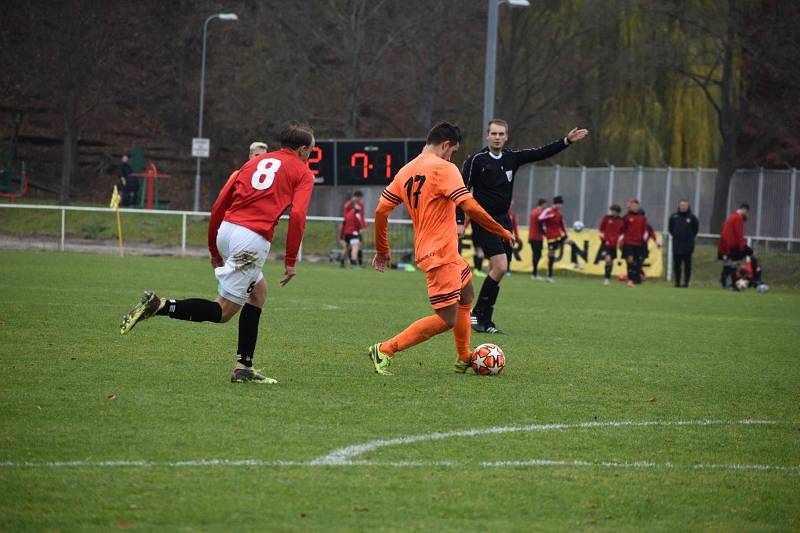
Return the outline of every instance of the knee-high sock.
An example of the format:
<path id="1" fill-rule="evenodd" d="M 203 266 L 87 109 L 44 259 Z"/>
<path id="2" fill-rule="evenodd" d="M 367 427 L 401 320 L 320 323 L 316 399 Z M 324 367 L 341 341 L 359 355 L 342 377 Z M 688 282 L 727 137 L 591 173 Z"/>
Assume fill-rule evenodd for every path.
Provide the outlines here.
<path id="1" fill-rule="evenodd" d="M 169 316 L 170 318 L 197 322 L 221 322 L 222 310 L 220 306 L 217 302 L 203 299 L 187 299 L 185 300 L 167 300 L 164 306 L 155 314 Z"/>
<path id="2" fill-rule="evenodd" d="M 473 258 L 474 264 L 474 268 L 479 271 L 483 268 L 482 267 L 484 256 L 475 254 Z"/>
<path id="3" fill-rule="evenodd" d="M 237 359 L 237 361 L 248 367 L 252 366 L 253 357 L 258 335 L 258 327 L 262 309 L 246 303 L 243 307 L 239 317 Z"/>
<path id="4" fill-rule="evenodd" d="M 452 330 L 455 345 L 458 359 L 462 361 L 468 361 L 471 353 L 470 344 L 471 329 L 470 320 L 470 304 L 458 304 L 456 324 Z"/>
<path id="5" fill-rule="evenodd" d="M 548 267 L 547 265 L 548 274 L 547 272 L 548 277 L 552 277 L 553 273 L 553 266 L 555 261 L 554 257 L 550 256 L 548 256 Z"/>
<path id="6" fill-rule="evenodd" d="M 499 282 L 495 280 L 489 274 L 484 280 L 474 310 L 477 317 L 482 320 L 491 320 L 494 305 L 496 301 L 499 290 Z"/>
<path id="7" fill-rule="evenodd" d="M 436 335 L 446 331 L 450 328 L 445 321 L 438 314 L 434 314 L 418 320 L 410 325 L 403 331 L 391 339 L 383 342 L 380 347 L 380 351 L 392 357 L 397 352 L 402 351 L 421 343 Z"/>
<path id="8" fill-rule="evenodd" d="M 628 280 L 634 282 L 636 281 L 636 258 L 629 258 L 626 260 L 627 266 L 627 272 Z"/>
<path id="9" fill-rule="evenodd" d="M 605 266 L 605 279 L 610 279 L 613 266 L 613 263 L 606 263 Z"/>

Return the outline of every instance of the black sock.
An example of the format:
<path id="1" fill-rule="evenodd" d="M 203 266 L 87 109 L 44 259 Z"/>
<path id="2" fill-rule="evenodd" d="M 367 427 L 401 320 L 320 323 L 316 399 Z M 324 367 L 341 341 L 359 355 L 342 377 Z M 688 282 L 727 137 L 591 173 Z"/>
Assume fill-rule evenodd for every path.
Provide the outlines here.
<path id="1" fill-rule="evenodd" d="M 163 308 L 156 313 L 158 315 L 166 315 L 173 319 L 177 319 L 198 322 L 208 321 L 217 323 L 221 321 L 222 314 L 222 310 L 220 306 L 217 302 L 203 299 L 187 299 L 185 300 L 167 300 Z"/>
<path id="2" fill-rule="evenodd" d="M 477 301 L 475 308 L 475 315 L 481 320 L 491 320 L 492 308 L 499 292 L 499 283 L 489 276 L 484 279 Z"/>
<path id="3" fill-rule="evenodd" d="M 252 367 L 253 361 L 253 357 L 258 335 L 258 327 L 262 309 L 246 303 L 241 310 L 239 321 L 239 332 L 237 354 L 237 361 L 242 364 L 248 367 Z"/>
<path id="4" fill-rule="evenodd" d="M 474 265 L 475 269 L 480 271 L 482 268 L 483 258 L 484 260 L 483 256 L 475 255 L 473 258 L 474 262 Z"/>
<path id="5" fill-rule="evenodd" d="M 487 275 L 487 280 L 491 278 L 494 283 L 494 288 L 492 292 L 488 294 L 489 298 L 488 305 L 485 310 L 484 319 L 487 322 L 493 322 L 493 313 L 494 309 L 499 293 L 499 282 L 492 279 L 490 275 Z"/>
<path id="6" fill-rule="evenodd" d="M 548 273 L 548 277 L 552 277 L 553 273 L 553 267 L 555 260 L 554 258 L 550 257 L 548 257 L 548 268 L 547 266 Z"/>
<path id="7" fill-rule="evenodd" d="M 605 277 L 606 279 L 610 279 L 613 265 L 608 263 L 606 263 L 605 268 Z"/>

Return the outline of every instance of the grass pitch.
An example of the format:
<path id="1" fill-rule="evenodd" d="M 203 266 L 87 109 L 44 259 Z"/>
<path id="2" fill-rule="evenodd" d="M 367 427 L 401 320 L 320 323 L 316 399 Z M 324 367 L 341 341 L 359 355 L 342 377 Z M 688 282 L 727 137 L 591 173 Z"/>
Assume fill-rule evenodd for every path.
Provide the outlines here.
<path id="1" fill-rule="evenodd" d="M 795 530 L 800 528 L 800 363 L 800 293 L 773 291 L 764 295 L 705 289 L 678 289 L 656 282 L 629 291 L 620 284 L 605 289 L 598 279 L 562 278 L 552 286 L 516 274 L 503 282 L 495 321 L 510 334 L 501 337 L 473 336 L 473 342 L 496 341 L 507 351 L 508 367 L 497 379 L 450 373 L 454 354 L 449 333 L 397 356 L 391 378 L 374 375 L 366 355 L 366 345 L 390 336 L 429 311 L 422 275 L 300 264 L 298 276 L 284 289 L 277 285 L 282 265 L 268 263 L 269 297 L 262 321 L 255 365 L 280 381 L 277 386 L 233 385 L 228 382 L 236 344 L 237 324 L 192 324 L 159 317 L 140 324 L 125 338 L 118 334 L 119 318 L 147 287 L 174 298 L 214 296 L 216 286 L 209 264 L 202 260 L 3 251 L 0 257 L 4 293 L 0 305 L 0 402 L 0 530 L 308 530 L 529 530 L 618 529 L 629 530 Z M 313 463 L 340 449 L 344 464 Z M 447 435 L 450 431 L 504 429 Z M 745 420 L 774 421 L 769 424 L 739 423 Z"/>

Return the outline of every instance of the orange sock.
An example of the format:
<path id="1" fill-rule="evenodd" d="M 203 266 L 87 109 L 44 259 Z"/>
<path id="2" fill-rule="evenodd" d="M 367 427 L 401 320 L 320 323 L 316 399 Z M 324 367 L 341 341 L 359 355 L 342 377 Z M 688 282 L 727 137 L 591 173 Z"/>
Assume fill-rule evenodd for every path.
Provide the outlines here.
<path id="1" fill-rule="evenodd" d="M 380 347 L 380 351 L 392 357 L 396 352 L 405 350 L 427 340 L 432 337 L 450 329 L 442 318 L 435 314 L 420 319 L 413 323 L 400 333 L 391 339 L 382 343 Z"/>
<path id="2" fill-rule="evenodd" d="M 470 304 L 458 304 L 457 319 L 456 324 L 452 331 L 458 359 L 462 361 L 469 361 L 471 353 L 470 346 L 471 329 L 470 318 Z"/>

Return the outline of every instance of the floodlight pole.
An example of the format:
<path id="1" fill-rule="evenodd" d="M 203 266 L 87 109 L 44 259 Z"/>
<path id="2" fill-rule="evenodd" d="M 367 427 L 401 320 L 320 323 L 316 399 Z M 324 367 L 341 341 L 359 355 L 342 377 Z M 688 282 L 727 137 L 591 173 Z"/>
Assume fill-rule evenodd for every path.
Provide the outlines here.
<path id="1" fill-rule="evenodd" d="M 496 74 L 497 38 L 498 28 L 499 8 L 500 4 L 507 2 L 512 7 L 528 7 L 530 3 L 526 0 L 488 0 L 487 33 L 485 68 L 483 119 L 482 127 L 486 127 L 488 123 L 494 116 L 495 86 Z"/>
<path id="2" fill-rule="evenodd" d="M 238 20 L 238 15 L 231 13 L 219 13 L 210 16 L 205 19 L 203 30 L 203 38 L 200 88 L 199 105 L 198 132 L 197 137 L 202 139 L 203 117 L 204 86 L 207 40 L 207 30 L 209 22 L 215 18 L 234 21 Z M 196 169 L 193 211 L 199 211 L 201 175 L 201 157 L 196 157 Z"/>

